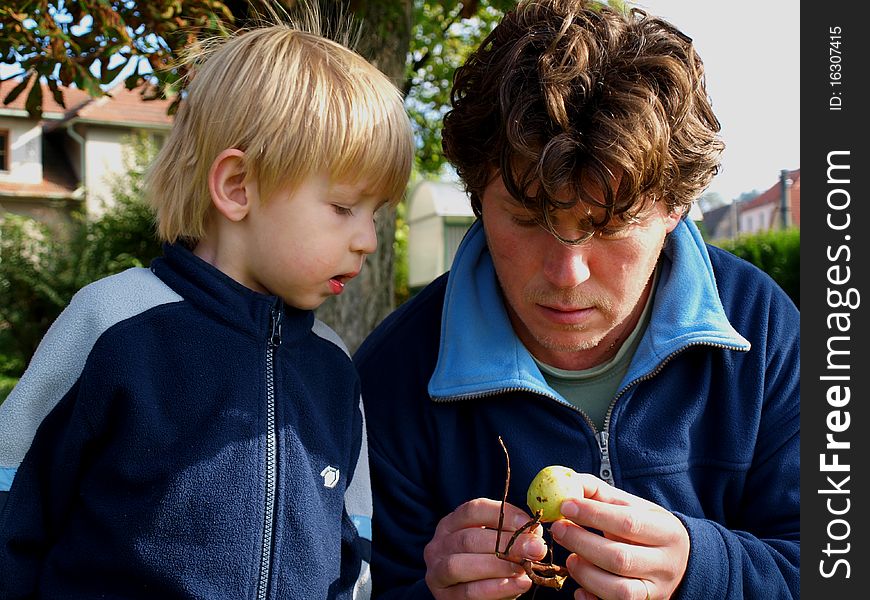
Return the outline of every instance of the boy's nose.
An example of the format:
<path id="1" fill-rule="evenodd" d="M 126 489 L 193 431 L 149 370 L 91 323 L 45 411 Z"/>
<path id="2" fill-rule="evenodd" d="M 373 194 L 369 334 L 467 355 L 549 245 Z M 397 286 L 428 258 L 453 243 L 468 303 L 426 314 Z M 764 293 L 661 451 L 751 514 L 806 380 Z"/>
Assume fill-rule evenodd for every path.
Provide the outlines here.
<path id="1" fill-rule="evenodd" d="M 351 251 L 366 254 L 372 254 L 377 248 L 377 235 L 375 221 L 367 221 L 357 230 L 352 240 L 351 247 Z"/>
<path id="2" fill-rule="evenodd" d="M 588 280 L 591 274 L 588 262 L 590 247 L 589 242 L 574 246 L 565 244 L 554 239 L 545 256 L 543 272 L 549 282 L 559 288 L 572 288 Z"/>

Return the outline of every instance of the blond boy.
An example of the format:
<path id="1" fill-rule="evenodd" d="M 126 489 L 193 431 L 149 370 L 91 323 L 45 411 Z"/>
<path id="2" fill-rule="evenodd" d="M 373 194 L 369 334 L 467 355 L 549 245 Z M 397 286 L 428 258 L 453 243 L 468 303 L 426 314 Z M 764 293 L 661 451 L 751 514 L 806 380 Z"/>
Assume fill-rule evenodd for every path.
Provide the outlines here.
<path id="1" fill-rule="evenodd" d="M 334 598 L 367 595 L 371 505 L 363 419 L 357 378 L 340 338 L 310 312 L 359 273 L 377 243 L 373 219 L 378 209 L 401 198 L 412 161 L 412 138 L 399 93 L 382 73 L 342 45 L 289 26 L 260 27 L 211 45 L 200 57 L 171 135 L 149 173 L 149 189 L 166 251 L 147 269 L 132 269 L 84 287 L 48 332 L 23 378 L 0 409 L 0 466 L 9 495 L 0 515 L 0 597 L 251 598 Z"/>

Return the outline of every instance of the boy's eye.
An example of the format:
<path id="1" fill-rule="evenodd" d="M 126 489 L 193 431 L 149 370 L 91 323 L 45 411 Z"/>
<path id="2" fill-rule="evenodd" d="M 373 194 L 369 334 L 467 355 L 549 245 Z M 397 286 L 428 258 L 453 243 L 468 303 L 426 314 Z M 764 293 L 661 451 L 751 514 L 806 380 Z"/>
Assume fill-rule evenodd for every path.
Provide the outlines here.
<path id="1" fill-rule="evenodd" d="M 352 216 L 353 213 L 351 208 L 335 204 L 332 205 L 337 214 L 345 216 Z"/>

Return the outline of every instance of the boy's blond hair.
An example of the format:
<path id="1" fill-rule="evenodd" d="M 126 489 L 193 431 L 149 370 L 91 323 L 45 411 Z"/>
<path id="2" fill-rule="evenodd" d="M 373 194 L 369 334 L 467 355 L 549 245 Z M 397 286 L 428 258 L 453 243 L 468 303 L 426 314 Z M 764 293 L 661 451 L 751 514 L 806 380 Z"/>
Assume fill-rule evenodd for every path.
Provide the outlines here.
<path id="1" fill-rule="evenodd" d="M 389 79 L 357 53 L 316 33 L 283 24 L 260 27 L 233 35 L 229 39 L 207 42 L 189 58 L 195 73 L 182 101 L 171 134 L 148 172 L 146 193 L 157 214 L 159 235 L 162 240 L 196 242 L 202 238 L 211 201 L 208 183 L 209 170 L 217 154 L 228 148 L 243 150 L 247 176 L 257 182 L 261 200 L 286 185 L 291 189 L 316 172 L 326 172 L 336 181 L 368 184 L 373 192 L 393 204 L 402 198 L 413 160 L 413 142 L 401 95 Z"/>

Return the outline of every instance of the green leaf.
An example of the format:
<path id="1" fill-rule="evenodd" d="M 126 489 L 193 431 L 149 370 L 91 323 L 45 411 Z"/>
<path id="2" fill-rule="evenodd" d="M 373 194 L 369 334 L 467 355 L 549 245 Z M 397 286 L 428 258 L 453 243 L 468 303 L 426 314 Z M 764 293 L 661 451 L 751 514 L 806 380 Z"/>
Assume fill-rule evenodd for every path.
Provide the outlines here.
<path id="1" fill-rule="evenodd" d="M 26 101 L 26 108 L 30 116 L 39 119 L 42 115 L 42 87 L 37 77 L 36 79 L 35 77 L 33 86 L 31 88 Z"/>
<path id="2" fill-rule="evenodd" d="M 113 82 L 128 63 L 128 59 L 126 59 L 122 62 L 118 63 L 118 65 L 112 68 L 107 68 L 108 60 L 102 66 L 102 70 L 101 83 L 105 85 Z"/>
<path id="3" fill-rule="evenodd" d="M 9 104 L 15 100 L 26 88 L 33 74 L 32 72 L 26 74 L 23 80 L 10 91 L 4 99 L 4 104 Z"/>
<path id="4" fill-rule="evenodd" d="M 74 80 L 77 86 L 93 97 L 99 97 L 103 96 L 103 91 L 100 86 L 99 81 L 87 68 L 79 64 L 77 66 L 77 74 Z"/>
<path id="5" fill-rule="evenodd" d="M 75 70 L 72 64 L 68 61 L 61 64 L 60 69 L 58 75 L 60 82 L 63 86 L 67 87 L 73 82 L 75 74 Z"/>
<path id="6" fill-rule="evenodd" d="M 57 81 L 53 79 L 49 78 L 48 81 L 48 86 L 52 93 L 54 99 L 56 103 L 65 108 L 66 108 L 64 99 L 62 91 L 59 88 Z"/>

